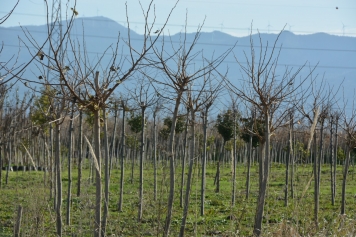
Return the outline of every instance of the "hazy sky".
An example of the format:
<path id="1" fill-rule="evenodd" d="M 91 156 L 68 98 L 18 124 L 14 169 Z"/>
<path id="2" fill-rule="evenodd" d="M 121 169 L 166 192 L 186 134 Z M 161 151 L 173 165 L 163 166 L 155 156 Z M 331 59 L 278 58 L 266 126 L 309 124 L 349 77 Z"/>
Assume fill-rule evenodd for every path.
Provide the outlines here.
<path id="1" fill-rule="evenodd" d="M 286 24 L 286 30 L 290 30 L 296 34 L 309 34 L 319 32 L 356 37 L 356 0 L 274 0 L 180 0 L 172 15 L 167 28 L 172 34 L 181 31 L 185 21 L 187 11 L 187 32 L 195 31 L 196 27 L 205 20 L 203 31 L 209 32 L 217 30 L 237 36 L 247 36 L 252 20 L 254 29 L 258 29 L 262 32 L 278 33 Z M 137 0 L 77 0 L 76 8 L 80 17 L 99 16 L 104 16 L 124 25 L 126 21 L 125 2 L 127 2 L 129 19 L 132 30 L 142 33 L 144 19 Z M 47 11 L 43 0 L 21 0 L 13 15 L 1 26 L 36 25 L 45 24 Z M 170 0 L 155 0 L 157 29 L 161 25 L 176 1 Z M 16 0 L 1 0 L 0 7 L 0 16 L 4 15 L 13 5 Z M 69 8 L 74 6 L 74 0 L 62 1 L 63 6 L 68 2 Z M 141 0 L 143 7 L 147 8 L 149 0 Z M 63 8 L 62 19 L 68 13 Z M 52 5 L 52 0 L 49 0 L 49 5 Z"/>

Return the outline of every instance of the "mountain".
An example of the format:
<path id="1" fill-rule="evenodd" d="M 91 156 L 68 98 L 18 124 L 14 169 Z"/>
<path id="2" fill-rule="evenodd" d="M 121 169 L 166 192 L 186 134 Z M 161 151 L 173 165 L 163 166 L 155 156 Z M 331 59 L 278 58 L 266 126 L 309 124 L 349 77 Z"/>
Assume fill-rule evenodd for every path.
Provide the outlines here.
<path id="1" fill-rule="evenodd" d="M 330 35 L 322 33 L 307 35 L 297 35 L 285 30 L 281 35 L 276 45 L 277 52 L 281 48 L 279 59 L 279 71 L 281 75 L 284 71 L 286 66 L 296 68 L 306 64 L 305 68 L 301 71 L 301 75 L 308 75 L 310 68 L 318 65 L 313 75 L 318 75 L 317 80 L 320 84 L 322 78 L 333 87 L 337 87 L 344 80 L 345 93 L 349 97 L 353 96 L 353 91 L 356 87 L 356 38 Z M 120 34 L 120 42 L 119 47 L 120 55 L 128 55 L 129 52 L 123 41 L 127 39 L 128 29 L 114 21 L 104 17 L 77 18 L 71 30 L 71 39 L 78 38 L 78 42 L 82 42 L 83 37 L 85 41 L 85 46 L 89 56 L 93 62 L 110 46 L 115 47 Z M 242 78 L 240 69 L 235 59 L 246 65 L 245 53 L 250 60 L 250 37 L 236 37 L 217 31 L 213 32 L 202 32 L 194 52 L 201 50 L 205 58 L 210 58 L 221 54 L 236 43 L 232 52 L 218 68 L 224 72 L 228 68 L 228 77 L 232 80 L 238 80 Z M 47 25 L 40 26 L 6 27 L 0 27 L 0 33 L 3 49 L 0 55 L 0 59 L 3 63 L 19 53 L 18 63 L 27 63 L 31 57 L 30 52 L 36 55 L 35 48 L 30 43 L 23 32 L 29 32 L 34 40 L 40 45 L 46 40 Z M 260 35 L 251 35 L 257 56 L 260 50 L 259 45 L 260 39 L 265 47 L 268 42 L 270 52 L 277 35 L 261 33 Z M 172 53 L 171 48 L 178 48 L 182 39 L 182 35 L 176 34 L 169 37 L 165 36 L 166 47 L 171 45 L 167 43 L 172 42 L 172 47 L 167 47 L 168 53 Z M 130 34 L 133 47 L 140 50 L 142 42 L 142 36 L 131 30 Z M 36 78 L 36 67 L 31 65 L 22 76 L 30 78 Z M 187 34 L 186 41 L 191 43 L 195 34 Z M 201 58 L 195 59 L 197 65 L 202 62 Z M 24 91 L 23 85 L 19 84 L 20 91 Z M 157 45 L 162 44 L 159 39 Z M 63 22 L 64 27 L 67 22 Z M 107 57 L 103 62 L 107 62 Z"/>

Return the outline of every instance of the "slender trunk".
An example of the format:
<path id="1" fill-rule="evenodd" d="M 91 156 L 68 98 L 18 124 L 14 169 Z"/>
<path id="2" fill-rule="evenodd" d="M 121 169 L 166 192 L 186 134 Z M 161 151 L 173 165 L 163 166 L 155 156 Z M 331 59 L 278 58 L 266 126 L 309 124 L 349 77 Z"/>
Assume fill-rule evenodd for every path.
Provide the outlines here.
<path id="1" fill-rule="evenodd" d="M 2 166 L 3 168 L 2 159 L 2 152 L 1 143 L 0 145 L 0 190 L 2 187 Z"/>
<path id="2" fill-rule="evenodd" d="M 115 108 L 114 123 L 114 127 L 111 142 L 110 147 L 110 151 L 109 155 L 110 159 L 109 166 L 109 175 L 111 174 L 111 170 L 113 165 L 113 159 L 115 152 L 114 153 L 115 147 L 114 149 L 116 137 L 117 124 L 118 116 L 118 111 L 117 104 L 115 104 Z"/>
<path id="3" fill-rule="evenodd" d="M 224 140 L 223 144 L 222 145 L 220 154 L 219 159 L 217 163 L 217 169 L 215 179 L 216 185 L 215 192 L 218 193 L 220 192 L 220 166 L 221 162 L 224 158 L 224 154 L 226 141 Z"/>
<path id="4" fill-rule="evenodd" d="M 54 197 L 53 199 L 54 209 L 56 209 L 56 171 L 56 163 L 54 151 L 55 144 L 54 143 L 53 125 L 53 123 L 51 123 L 50 126 L 50 143 L 51 151 L 50 149 L 51 157 L 51 190 L 52 190 L 50 195 L 52 196 L 50 197 Z M 51 108 L 51 113 L 53 112 Z"/>
<path id="5" fill-rule="evenodd" d="M 44 189 L 46 189 L 47 183 L 47 174 L 46 170 L 48 167 L 49 154 L 48 153 L 50 152 L 47 152 L 47 148 L 46 141 L 47 140 L 45 135 L 43 135 L 43 160 L 44 158 L 43 163 L 44 161 L 43 167 L 44 183 L 43 181 Z M 18 157 L 17 154 L 16 156 Z"/>
<path id="6" fill-rule="evenodd" d="M 145 112 L 146 106 L 144 102 L 141 102 L 141 139 L 140 158 L 140 169 L 139 192 L 139 196 L 138 215 L 138 220 L 139 222 L 142 221 L 143 203 L 143 161 L 145 149 Z"/>
<path id="7" fill-rule="evenodd" d="M 337 157 L 338 139 L 338 121 L 339 117 L 337 116 L 336 115 L 335 126 L 335 140 L 334 153 L 333 170 L 333 192 L 334 196 L 333 198 L 335 201 L 336 193 L 336 173 L 337 161 Z"/>
<path id="8" fill-rule="evenodd" d="M 23 209 L 24 208 L 20 205 L 19 204 L 17 212 L 16 221 L 14 229 L 14 237 L 20 237 L 21 224 Z"/>
<path id="9" fill-rule="evenodd" d="M 180 207 L 183 208 L 183 201 L 184 197 L 183 192 L 184 183 L 185 169 L 186 152 L 187 144 L 188 124 L 189 110 L 187 110 L 186 124 L 184 136 L 184 143 L 182 160 L 181 177 L 180 197 Z"/>
<path id="10" fill-rule="evenodd" d="M 82 167 L 83 149 L 83 113 L 81 109 L 79 112 L 79 134 L 78 151 L 79 149 L 78 156 L 78 174 L 77 193 L 77 197 L 80 197 L 81 193 L 81 189 L 82 171 Z"/>
<path id="11" fill-rule="evenodd" d="M 343 173 L 342 191 L 341 196 L 341 215 L 345 215 L 346 197 L 346 184 L 348 172 L 349 166 L 350 157 L 351 149 L 349 148 L 347 148 L 346 160 L 345 161 Z"/>
<path id="12" fill-rule="evenodd" d="M 262 232 L 262 224 L 265 201 L 267 189 L 267 185 L 269 172 L 270 152 L 270 116 L 268 111 L 266 111 L 265 116 L 265 132 L 264 137 L 265 143 L 261 142 L 260 147 L 260 157 L 259 168 L 260 172 L 259 185 L 259 194 L 257 202 L 256 214 L 255 217 L 254 230 L 253 232 L 255 236 L 260 236 Z"/>
<path id="13" fill-rule="evenodd" d="M 153 151 L 153 155 L 154 173 L 154 201 L 158 200 L 157 199 L 157 131 L 156 116 L 157 110 L 155 110 L 153 117 Z"/>
<path id="14" fill-rule="evenodd" d="M 172 120 L 172 124 L 171 128 L 169 141 L 168 145 L 168 149 L 169 157 L 168 155 L 170 170 L 170 184 L 168 201 L 167 208 L 167 212 L 164 229 L 163 237 L 168 237 L 171 223 L 173 208 L 174 195 L 175 187 L 175 163 L 174 144 L 175 130 L 178 113 L 178 111 L 183 92 L 179 92 L 177 95 L 176 102 L 173 114 Z"/>
<path id="15" fill-rule="evenodd" d="M 134 141 L 134 145 L 133 149 L 131 153 L 131 172 L 130 183 L 133 184 L 134 178 L 134 168 L 135 160 L 137 156 L 137 138 L 135 134 Z"/>
<path id="16" fill-rule="evenodd" d="M 290 117 L 290 121 L 289 138 L 288 153 L 286 156 L 286 164 L 285 189 L 285 206 L 288 206 L 288 189 L 289 183 L 288 185 L 289 175 L 289 164 L 292 158 L 293 149 L 292 144 L 293 146 L 293 140 L 292 142 L 293 136 L 292 138 L 293 124 L 293 116 L 291 113 Z M 292 190 L 292 187 L 291 188 Z"/>
<path id="17" fill-rule="evenodd" d="M 107 221 L 109 210 L 108 205 L 109 207 L 109 194 L 110 174 L 110 161 L 109 152 L 108 141 L 107 122 L 106 111 L 104 107 L 103 110 L 104 130 L 104 141 L 105 161 L 105 188 L 104 193 L 105 191 L 104 198 L 104 206 L 102 222 L 102 237 L 106 236 L 106 229 Z"/>
<path id="18" fill-rule="evenodd" d="M 287 206 L 288 206 L 288 187 L 289 183 L 288 185 L 289 177 L 289 163 L 291 151 L 291 147 L 289 147 L 288 150 L 288 154 L 286 155 L 285 166 L 286 164 L 285 179 L 285 195 L 284 199 L 285 199 L 284 205 Z"/>
<path id="19" fill-rule="evenodd" d="M 62 236 L 62 217 L 61 213 L 62 199 L 62 188 L 61 171 L 60 150 L 60 125 L 56 124 L 55 136 L 54 140 L 55 144 L 55 154 L 56 184 L 56 228 L 57 236 Z M 59 118 L 59 116 L 56 117 Z"/>
<path id="20" fill-rule="evenodd" d="M 208 121 L 207 116 L 209 107 L 206 107 L 205 113 L 203 115 L 203 150 L 202 165 L 201 184 L 201 198 L 200 215 L 203 216 L 204 216 L 205 203 L 205 197 L 206 177 L 206 172 L 207 152 L 207 125 Z"/>
<path id="21" fill-rule="evenodd" d="M 318 186 L 318 163 L 317 148 L 316 131 L 314 134 L 314 153 L 313 151 L 314 159 L 313 171 L 314 173 L 314 221 L 317 228 L 318 226 L 318 215 L 319 205 Z"/>
<path id="22" fill-rule="evenodd" d="M 265 174 L 265 167 L 264 165 L 266 157 L 265 152 L 266 148 L 265 150 L 266 143 L 264 142 L 259 144 L 259 150 L 258 148 L 259 158 L 259 195 L 257 199 L 257 204 L 255 217 L 254 230 L 254 235 L 256 236 L 260 236 L 262 231 L 262 225 L 263 213 L 265 201 L 265 197 L 266 191 L 263 187 L 264 186 Z"/>
<path id="23" fill-rule="evenodd" d="M 249 150 L 247 164 L 247 169 L 246 186 L 246 197 L 247 201 L 249 199 L 250 187 L 250 173 L 251 163 L 253 156 L 253 137 L 251 134 L 249 137 Z M 251 131 L 253 131 L 253 122 L 251 126 Z M 254 113 L 252 113 L 253 114 L 254 116 Z M 253 120 L 253 115 L 252 117 Z"/>
<path id="24" fill-rule="evenodd" d="M 6 175 L 5 182 L 6 186 L 8 184 L 8 180 L 9 172 L 11 168 L 12 159 L 11 146 L 11 141 L 8 141 L 8 153 L 9 155 L 8 162 L 6 170 Z"/>
<path id="25" fill-rule="evenodd" d="M 66 216 L 66 225 L 70 225 L 70 216 L 71 198 L 72 178 L 72 172 L 71 174 L 72 168 L 71 169 L 72 159 L 72 151 L 73 131 L 73 125 L 74 105 L 74 101 L 72 104 L 72 109 L 70 117 L 69 132 L 69 138 L 68 157 L 68 183 L 67 196 L 67 200 L 66 211 L 67 209 Z"/>
<path id="26" fill-rule="evenodd" d="M 100 237 L 101 235 L 101 228 L 102 230 L 101 221 L 101 203 L 102 199 L 101 194 L 101 167 L 100 146 L 100 110 L 95 110 L 94 113 L 94 137 L 95 155 L 97 160 L 98 166 L 95 170 L 95 181 L 96 191 L 95 210 L 95 214 L 94 233 L 94 237 Z"/>
<path id="27" fill-rule="evenodd" d="M 191 111 L 191 138 L 190 143 L 189 166 L 188 175 L 187 179 L 185 196 L 184 205 L 183 215 L 180 230 L 179 236 L 182 237 L 184 236 L 185 227 L 186 223 L 187 215 L 188 215 L 189 203 L 191 187 L 193 168 L 194 161 L 195 141 L 195 112 L 192 108 Z"/>
<path id="28" fill-rule="evenodd" d="M 319 144 L 319 154 L 317 154 L 316 134 L 315 135 L 314 141 L 315 143 L 315 165 L 314 163 L 315 171 L 315 208 L 314 212 L 315 218 L 315 224 L 317 228 L 319 227 L 318 218 L 319 205 L 320 195 L 320 183 L 321 169 L 321 165 L 323 154 L 323 133 L 324 119 L 322 118 L 321 122 Z"/>
<path id="29" fill-rule="evenodd" d="M 331 190 L 331 202 L 334 207 L 335 201 L 335 196 L 334 191 L 336 191 L 332 188 L 334 187 L 333 181 L 334 183 L 333 170 L 334 155 L 333 148 L 333 118 L 331 115 L 330 126 L 330 143 L 329 147 L 330 153 L 330 161 L 329 159 L 330 165 L 330 174 L 331 180 L 330 184 Z"/>
<path id="30" fill-rule="evenodd" d="M 321 168 L 323 160 L 323 155 L 324 157 L 323 151 L 324 133 L 324 119 L 322 119 L 321 124 L 320 133 L 319 150 L 318 170 L 318 200 L 320 197 L 320 184 L 321 172 Z"/>
<path id="31" fill-rule="evenodd" d="M 234 119 L 233 144 L 233 162 L 232 179 L 232 184 L 233 182 L 232 190 L 231 205 L 234 206 L 235 206 L 236 188 L 236 165 L 237 161 L 236 152 L 237 154 L 236 147 L 236 115 L 237 111 L 234 108 L 234 116 L 233 114 Z"/>
<path id="32" fill-rule="evenodd" d="M 290 195 L 293 200 L 294 198 L 294 180 L 295 162 L 295 152 L 293 148 L 294 147 L 293 145 L 295 141 L 294 128 L 294 121 L 290 124 L 292 125 L 291 130 L 291 135 L 290 133 L 291 139 L 291 143 L 290 145 L 292 148 L 290 155 L 291 174 L 290 177 L 290 189 L 291 193 Z"/>
<path id="33" fill-rule="evenodd" d="M 118 206 L 118 211 L 122 212 L 123 198 L 124 180 L 124 161 L 126 145 L 125 144 L 125 106 L 123 102 L 122 103 L 123 110 L 122 125 L 122 139 L 121 150 L 120 169 L 121 169 L 120 176 L 120 192 Z"/>

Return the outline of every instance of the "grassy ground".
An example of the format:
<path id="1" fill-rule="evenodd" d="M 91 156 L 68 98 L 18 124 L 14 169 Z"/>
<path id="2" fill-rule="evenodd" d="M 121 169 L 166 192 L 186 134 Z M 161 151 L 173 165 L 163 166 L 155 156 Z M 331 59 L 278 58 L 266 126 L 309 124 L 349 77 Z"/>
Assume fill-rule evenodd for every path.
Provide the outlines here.
<path id="1" fill-rule="evenodd" d="M 342 167 L 338 167 L 336 204 L 331 206 L 330 177 L 329 166 L 322 166 L 320 207 L 319 214 L 319 228 L 316 228 L 313 219 L 313 181 L 307 184 L 311 177 L 312 165 L 298 165 L 295 175 L 295 199 L 289 199 L 288 207 L 284 207 L 284 183 L 285 169 L 284 165 L 275 164 L 271 167 L 268 195 L 265 208 L 263 236 L 290 236 L 297 233 L 303 236 L 355 236 L 356 214 L 356 171 L 352 167 L 348 176 L 347 192 L 347 216 L 340 216 L 340 206 L 342 177 L 341 175 Z M 251 194 L 248 201 L 245 197 L 246 166 L 238 163 L 236 205 L 231 207 L 231 168 L 227 164 L 222 170 L 220 193 L 215 193 L 213 184 L 216 166 L 210 163 L 207 170 L 207 183 L 205 205 L 205 216 L 200 216 L 200 169 L 195 166 L 188 219 L 186 229 L 186 236 L 250 236 L 252 232 L 258 191 L 258 166 L 253 166 L 251 170 Z M 144 171 L 144 210 L 142 222 L 137 223 L 138 201 L 138 169 L 134 171 L 134 180 L 130 180 L 130 164 L 126 164 L 123 212 L 117 212 L 117 204 L 119 197 L 119 182 L 120 172 L 117 168 L 111 172 L 109 215 L 107 231 L 108 236 L 157 236 L 161 235 L 165 217 L 168 192 L 169 177 L 168 168 L 163 165 L 159 167 L 157 201 L 153 201 L 153 168 L 151 164 L 146 164 Z M 44 184 L 44 172 L 10 172 L 8 185 L 3 184 L 0 194 L 0 236 L 12 236 L 17 207 L 21 204 L 24 208 L 21 229 L 24 236 L 55 236 L 55 214 L 53 210 L 53 201 L 50 197 L 49 185 Z M 82 193 L 81 197 L 76 197 L 77 171 L 73 168 L 73 192 L 71 226 L 64 225 L 64 236 L 92 236 L 92 229 L 94 217 L 95 187 L 91 180 L 89 169 L 84 169 L 83 178 Z M 178 236 L 183 209 L 179 207 L 180 171 L 178 167 L 176 174 L 176 191 L 171 236 Z M 63 220 L 65 224 L 65 215 L 67 183 L 67 173 L 63 172 Z M 303 196 L 303 191 L 308 188 Z"/>

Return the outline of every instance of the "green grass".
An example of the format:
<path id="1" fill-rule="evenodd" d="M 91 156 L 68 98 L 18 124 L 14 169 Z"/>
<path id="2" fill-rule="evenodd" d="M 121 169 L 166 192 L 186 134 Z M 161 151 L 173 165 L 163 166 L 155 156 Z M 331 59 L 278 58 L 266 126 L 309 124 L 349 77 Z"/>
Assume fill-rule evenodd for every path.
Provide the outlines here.
<path id="1" fill-rule="evenodd" d="M 319 229 L 315 227 L 313 217 L 314 200 L 313 195 L 313 181 L 302 199 L 301 196 L 311 176 L 311 165 L 299 165 L 295 173 L 295 199 L 289 199 L 289 205 L 284 207 L 284 187 L 285 171 L 283 165 L 275 164 L 271 168 L 268 192 L 264 216 L 264 230 L 265 236 L 290 236 L 293 231 L 303 236 L 319 236 L 327 235 L 342 236 L 355 231 L 356 181 L 353 177 L 354 168 L 352 166 L 347 183 L 347 216 L 339 216 L 340 208 L 342 173 L 342 166 L 338 167 L 337 174 L 337 193 L 335 206 L 331 206 L 330 181 L 329 165 L 322 166 L 322 172 L 320 192 Z M 205 203 L 205 215 L 200 217 L 200 172 L 198 166 L 194 168 L 193 180 L 189 211 L 186 228 L 186 236 L 248 236 L 252 234 L 258 189 L 258 167 L 254 166 L 251 170 L 251 186 L 250 199 L 246 200 L 245 196 L 246 168 L 243 164 L 238 164 L 237 179 L 236 206 L 231 207 L 231 169 L 229 165 L 221 167 L 220 193 L 215 193 L 214 178 L 216 168 L 214 164 L 209 164 L 207 171 L 207 181 Z M 117 204 L 119 197 L 119 183 L 120 169 L 114 168 L 111 173 L 110 190 L 109 216 L 107 230 L 108 236 L 157 236 L 161 235 L 166 213 L 166 207 L 169 188 L 169 168 L 161 164 L 158 170 L 158 201 L 153 201 L 153 168 L 151 164 L 147 163 L 144 170 L 144 203 L 143 222 L 137 222 L 139 176 L 137 165 L 134 174 L 134 179 L 131 184 L 131 164 L 127 163 L 125 167 L 125 180 L 123 212 L 117 212 Z M 46 177 L 47 181 L 44 185 L 44 172 L 10 172 L 9 181 L 5 186 L 4 173 L 0 193 L 0 236 L 12 236 L 16 212 L 18 205 L 23 205 L 22 233 L 26 236 L 55 236 L 55 215 L 48 185 L 49 172 Z M 94 217 L 95 187 L 89 176 L 89 169 L 84 169 L 83 174 L 82 193 L 81 197 L 76 197 L 77 172 L 74 166 L 73 171 L 73 198 L 71 203 L 72 213 L 71 226 L 64 225 L 64 236 L 71 236 L 75 234 L 79 236 L 92 236 L 92 229 Z M 176 188 L 174 208 L 171 229 L 171 236 L 178 236 L 181 221 L 182 210 L 179 206 L 180 172 L 180 166 L 176 171 Z M 63 169 L 63 223 L 65 223 L 67 182 L 68 179 L 66 169 Z"/>

